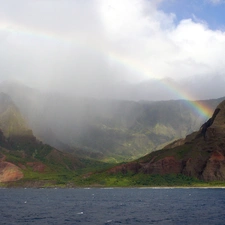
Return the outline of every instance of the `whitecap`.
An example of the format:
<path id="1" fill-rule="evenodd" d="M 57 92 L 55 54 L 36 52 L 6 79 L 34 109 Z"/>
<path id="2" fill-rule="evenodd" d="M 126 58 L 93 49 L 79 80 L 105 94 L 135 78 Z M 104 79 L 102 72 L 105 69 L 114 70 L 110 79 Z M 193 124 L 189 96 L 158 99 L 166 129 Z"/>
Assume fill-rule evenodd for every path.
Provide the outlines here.
<path id="1" fill-rule="evenodd" d="M 103 189 L 107 189 L 105 190 L 110 189 L 115 189 L 111 187 L 108 188 L 100 188 Z"/>

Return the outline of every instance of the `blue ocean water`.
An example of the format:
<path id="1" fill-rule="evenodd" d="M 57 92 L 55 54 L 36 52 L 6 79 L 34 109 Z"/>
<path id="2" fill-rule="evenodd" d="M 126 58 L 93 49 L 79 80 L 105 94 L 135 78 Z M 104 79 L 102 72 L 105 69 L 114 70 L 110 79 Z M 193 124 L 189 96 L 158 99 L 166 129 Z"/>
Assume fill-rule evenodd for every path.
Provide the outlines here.
<path id="1" fill-rule="evenodd" d="M 187 189 L 171 188 L 125 188 L 103 189 L 97 188 L 83 189 L 0 189 L 0 225 L 6 224 L 8 225 L 19 224 L 26 225 L 39 224 L 43 225 L 47 224 L 60 225 L 67 224 L 71 225 L 82 224 L 102 225 L 125 224 L 136 224 L 140 225 L 149 224 L 163 224 L 167 225 L 172 224 L 215 224 L 219 225 L 225 224 L 225 189 L 220 188 L 210 189 L 197 189 L 193 188 Z"/>

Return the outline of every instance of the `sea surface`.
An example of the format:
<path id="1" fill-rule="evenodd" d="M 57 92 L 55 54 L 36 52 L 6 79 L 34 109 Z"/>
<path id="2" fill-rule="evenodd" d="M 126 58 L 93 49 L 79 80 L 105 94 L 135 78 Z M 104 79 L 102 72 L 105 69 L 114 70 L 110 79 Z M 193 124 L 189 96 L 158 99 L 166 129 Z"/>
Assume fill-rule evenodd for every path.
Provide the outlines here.
<path id="1" fill-rule="evenodd" d="M 57 225 L 70 224 L 68 225 L 85 224 L 99 225 L 106 224 L 112 225 L 115 224 L 136 224 L 140 225 L 151 224 L 163 224 L 167 225 L 172 224 L 211 224 L 221 225 L 225 223 L 225 189 L 221 188 L 212 188 L 208 189 L 200 188 L 120 188 L 106 189 L 94 188 L 86 189 L 82 188 L 74 189 L 33 189 L 24 189 L 0 189 L 0 224 L 14 225 L 26 225 L 39 224 L 43 225 L 48 224 Z"/>

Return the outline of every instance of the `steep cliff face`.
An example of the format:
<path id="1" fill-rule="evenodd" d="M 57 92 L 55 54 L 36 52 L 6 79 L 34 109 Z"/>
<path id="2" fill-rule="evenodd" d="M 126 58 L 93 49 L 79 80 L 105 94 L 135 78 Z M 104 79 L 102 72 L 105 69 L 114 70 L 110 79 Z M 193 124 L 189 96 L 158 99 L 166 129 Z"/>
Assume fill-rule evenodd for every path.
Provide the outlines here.
<path id="1" fill-rule="evenodd" d="M 182 174 L 195 177 L 206 181 L 221 180 L 225 181 L 225 100 L 217 106 L 220 110 L 211 126 L 208 127 L 206 131 L 206 138 L 203 137 L 201 130 L 200 130 L 189 135 L 185 138 L 174 142 L 168 145 L 163 149 L 152 153 L 146 156 L 128 164 L 124 164 L 110 170 L 110 173 L 122 172 L 125 173 L 129 171 L 136 173 L 158 174 L 162 175 L 167 174 Z"/>

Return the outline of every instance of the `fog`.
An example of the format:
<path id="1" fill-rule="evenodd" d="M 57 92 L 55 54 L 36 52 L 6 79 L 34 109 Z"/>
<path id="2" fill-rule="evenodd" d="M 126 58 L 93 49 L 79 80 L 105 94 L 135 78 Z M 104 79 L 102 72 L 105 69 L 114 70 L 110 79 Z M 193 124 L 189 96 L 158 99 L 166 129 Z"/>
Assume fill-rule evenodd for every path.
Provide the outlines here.
<path id="1" fill-rule="evenodd" d="M 154 0 L 91 0 L 83 1 L 61 0 L 19 0 L 21 1 L 11 0 L 6 1 L 0 0 L 1 5 L 0 12 L 0 82 L 6 80 L 17 80 L 31 87 L 50 92 L 59 92 L 67 95 L 91 97 L 136 100 L 163 100 L 183 98 L 204 99 L 221 97 L 225 95 L 224 87 L 225 81 L 224 75 L 225 67 L 225 33 L 221 30 L 211 30 L 206 21 L 202 21 L 194 16 L 180 21 L 176 21 L 176 14 L 163 12 L 160 7 L 164 4 L 164 1 Z"/>

